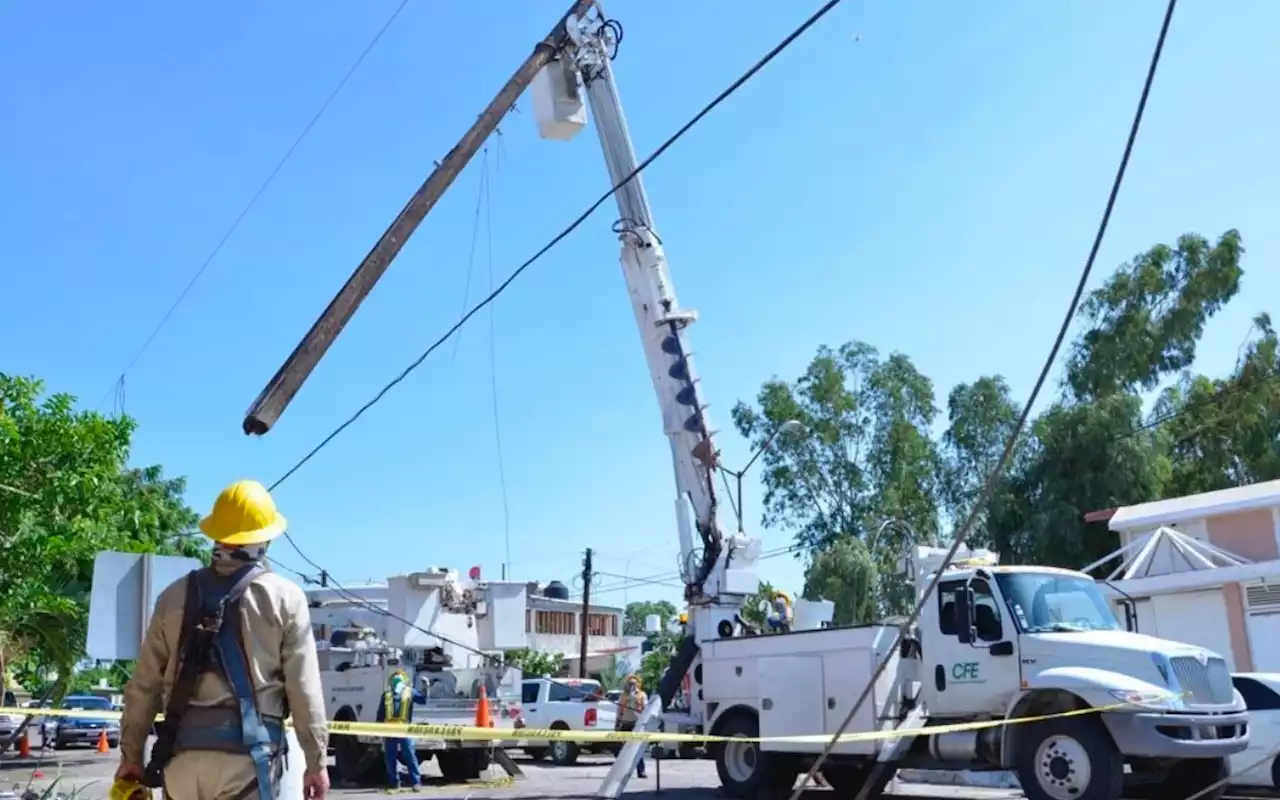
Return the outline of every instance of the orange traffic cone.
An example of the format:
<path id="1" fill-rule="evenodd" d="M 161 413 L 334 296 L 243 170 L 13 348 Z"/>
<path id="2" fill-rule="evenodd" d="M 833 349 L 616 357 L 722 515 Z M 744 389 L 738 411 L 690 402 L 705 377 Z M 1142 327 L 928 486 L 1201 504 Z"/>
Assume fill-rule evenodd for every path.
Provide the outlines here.
<path id="1" fill-rule="evenodd" d="M 493 727 L 494 724 L 491 715 L 489 702 L 485 688 L 481 687 L 479 701 L 477 705 L 475 721 L 475 727 L 482 728 Z"/>
<path id="2" fill-rule="evenodd" d="M 19 757 L 24 759 L 26 758 L 30 758 L 31 754 L 29 738 L 29 735 L 25 730 L 19 740 Z"/>
<path id="3" fill-rule="evenodd" d="M 99 753 L 108 753 L 110 748 L 109 747 L 108 741 L 105 729 L 102 729 L 100 733 L 97 743 L 96 751 Z"/>

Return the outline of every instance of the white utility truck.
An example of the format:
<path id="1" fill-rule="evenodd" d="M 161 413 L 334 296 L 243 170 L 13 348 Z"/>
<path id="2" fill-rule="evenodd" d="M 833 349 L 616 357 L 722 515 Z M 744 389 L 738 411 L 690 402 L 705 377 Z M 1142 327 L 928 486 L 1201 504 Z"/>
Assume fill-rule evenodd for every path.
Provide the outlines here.
<path id="1" fill-rule="evenodd" d="M 386 587 L 367 598 L 364 587 L 350 590 L 316 589 L 309 590 L 328 718 L 337 721 L 374 722 L 392 673 L 403 669 L 416 689 L 426 694 L 426 703 L 413 705 L 412 722 L 473 727 L 481 690 L 486 691 L 494 727 L 510 727 L 515 720 L 499 697 L 505 682 L 518 677 L 518 671 L 504 668 L 501 658 L 502 651 L 524 646 L 524 613 L 527 585 L 522 582 L 461 583 L 455 570 L 436 569 L 389 578 Z M 419 738 L 414 741 L 421 760 L 434 758 L 445 779 L 453 783 L 477 778 L 489 767 L 493 742 Z M 383 784 L 386 779 L 381 738 L 343 735 L 331 737 L 337 770 L 342 779 L 359 784 Z"/>
<path id="2" fill-rule="evenodd" d="M 565 22 L 569 41 L 532 83 L 534 118 L 544 139 L 569 140 L 586 126 L 589 106 L 615 188 L 622 269 L 672 453 L 676 487 L 676 516 L 689 615 L 688 634 L 637 727 L 653 732 L 688 672 L 693 671 L 689 712 L 709 734 L 751 736 L 834 734 L 865 689 L 880 660 L 893 660 L 852 723 L 853 733 L 897 729 L 919 732 L 901 740 L 840 742 L 821 771 L 842 797 L 874 796 L 899 765 L 945 769 L 1015 769 L 1030 800 L 1115 800 L 1121 795 L 1182 796 L 1219 778 L 1227 757 L 1247 747 L 1246 711 L 1218 654 L 1122 630 L 1090 577 L 1075 572 L 1033 567 L 1000 567 L 993 558 L 978 564 L 916 564 L 919 587 L 939 568 L 948 572 L 914 632 L 883 624 L 753 636 L 738 612 L 758 586 L 759 539 L 721 530 L 716 485 L 719 457 L 686 333 L 697 314 L 680 307 L 640 176 L 613 76 L 622 30 L 597 7 Z M 754 797 L 756 789 L 789 787 L 825 746 L 821 740 L 732 744 L 714 747 L 723 786 L 732 797 Z M 931 734 L 926 729 L 951 722 L 1000 721 L 1125 703 L 1124 709 L 979 730 Z M 634 741 L 625 747 L 601 787 L 601 795 L 614 798 L 624 789 L 643 746 Z M 773 419 L 776 435 L 791 425 Z"/>
<path id="3" fill-rule="evenodd" d="M 843 796 L 853 799 L 869 781 L 868 797 L 877 797 L 898 767 L 953 770 L 1014 770 L 1029 800 L 1114 800 L 1123 797 L 1184 797 L 1225 777 L 1226 758 L 1248 746 L 1247 713 L 1222 656 L 1195 647 L 1126 631 L 1091 578 L 1079 572 L 1045 567 L 999 566 L 995 553 L 963 550 L 964 558 L 944 567 L 945 550 L 920 546 L 913 560 L 918 589 L 924 589 L 938 569 L 945 569 L 936 594 L 925 606 L 917 628 L 899 639 L 898 626 L 873 625 L 725 639 L 704 644 L 694 680 L 700 685 L 706 729 L 713 735 L 780 737 L 835 733 L 882 660 L 891 660 L 848 732 L 901 731 L 906 737 L 840 742 L 822 766 L 823 777 Z M 789 787 L 827 742 L 820 740 L 732 743 L 716 747 L 717 769 L 730 797 L 753 797 L 760 788 Z M 991 727 L 931 734 L 930 727 L 984 722 Z M 1018 721 L 1088 708 L 1105 710 L 1031 722 Z"/>

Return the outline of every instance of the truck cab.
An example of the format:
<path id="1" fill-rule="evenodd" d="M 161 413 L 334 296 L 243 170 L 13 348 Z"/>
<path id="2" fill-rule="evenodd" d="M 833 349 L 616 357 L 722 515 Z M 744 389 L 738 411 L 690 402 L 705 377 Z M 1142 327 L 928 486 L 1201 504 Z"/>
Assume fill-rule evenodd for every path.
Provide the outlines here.
<path id="1" fill-rule="evenodd" d="M 1199 647 L 1135 633 L 1119 622 L 1093 579 L 1083 573 L 1050 567 L 998 565 L 998 556 L 987 551 L 970 551 L 968 558 L 943 567 L 934 598 L 923 608 L 919 623 L 919 696 L 933 724 L 987 718 L 1017 720 L 1077 710 L 1081 715 L 1034 723 L 1009 724 L 971 737 L 973 754 L 1005 768 L 1017 769 L 1029 797 L 1057 797 L 1054 788 L 1071 791 L 1070 778 L 1055 777 L 1052 756 L 1019 757 L 1026 753 L 1076 752 L 1075 761 L 1104 761 L 1092 769 L 1093 782 L 1117 762 L 1128 766 L 1128 777 L 1118 768 L 1109 781 L 1125 785 L 1126 796 L 1171 796 L 1191 785 L 1206 786 L 1225 774 L 1225 759 L 1248 747 L 1247 711 L 1233 685 L 1225 658 Z M 917 561 L 926 565 L 935 554 L 933 548 L 920 548 Z M 937 570 L 921 571 L 916 580 L 923 590 Z M 1044 795 L 1026 784 L 1040 781 Z M 1076 736 L 1053 732 L 1070 728 Z"/>

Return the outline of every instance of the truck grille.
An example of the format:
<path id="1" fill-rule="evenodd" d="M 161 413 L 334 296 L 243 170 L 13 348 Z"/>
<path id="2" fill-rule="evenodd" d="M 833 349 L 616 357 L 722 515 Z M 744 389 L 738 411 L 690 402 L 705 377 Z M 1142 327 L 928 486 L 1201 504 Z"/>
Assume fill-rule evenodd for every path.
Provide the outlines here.
<path id="1" fill-rule="evenodd" d="M 1224 659 L 1211 656 L 1203 666 L 1195 657 L 1179 656 L 1170 659 L 1173 672 L 1182 691 L 1186 693 L 1185 702 L 1195 705 L 1219 705 L 1233 703 L 1233 690 L 1229 670 Z"/>

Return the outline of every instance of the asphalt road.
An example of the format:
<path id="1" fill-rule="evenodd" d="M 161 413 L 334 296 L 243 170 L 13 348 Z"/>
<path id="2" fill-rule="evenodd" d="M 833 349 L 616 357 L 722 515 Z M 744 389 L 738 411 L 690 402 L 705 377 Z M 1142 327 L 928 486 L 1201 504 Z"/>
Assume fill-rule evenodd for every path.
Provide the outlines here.
<path id="1" fill-rule="evenodd" d="M 526 776 L 513 782 L 499 779 L 451 785 L 441 783 L 433 761 L 424 765 L 424 774 L 436 778 L 418 792 L 401 792 L 391 795 L 379 789 L 335 789 L 330 796 L 337 798 L 365 798 L 393 796 L 399 800 L 455 797 L 468 800 L 532 800 L 570 798 L 593 798 L 612 760 L 608 757 L 588 757 L 573 767 L 556 767 L 543 762 L 535 763 L 516 757 L 516 761 Z M 79 789 L 77 800 L 105 799 L 118 758 L 116 751 L 100 755 L 91 749 L 54 752 L 49 759 L 20 761 L 10 754 L 0 759 L 0 799 L 5 791 L 31 784 L 41 789 L 57 781 L 59 790 Z M 714 764 L 707 760 L 662 762 L 660 777 L 657 763 L 649 762 L 647 779 L 632 779 L 624 796 L 633 800 L 720 800 Z M 955 800 L 1013 800 L 1024 796 L 1014 790 L 895 783 L 889 793 L 901 800 L 948 798 Z M 806 791 L 806 800 L 834 800 L 834 794 L 825 788 Z M 503 774 L 495 765 L 489 774 L 496 776 Z M 33 767 L 43 775 L 32 779 Z"/>

